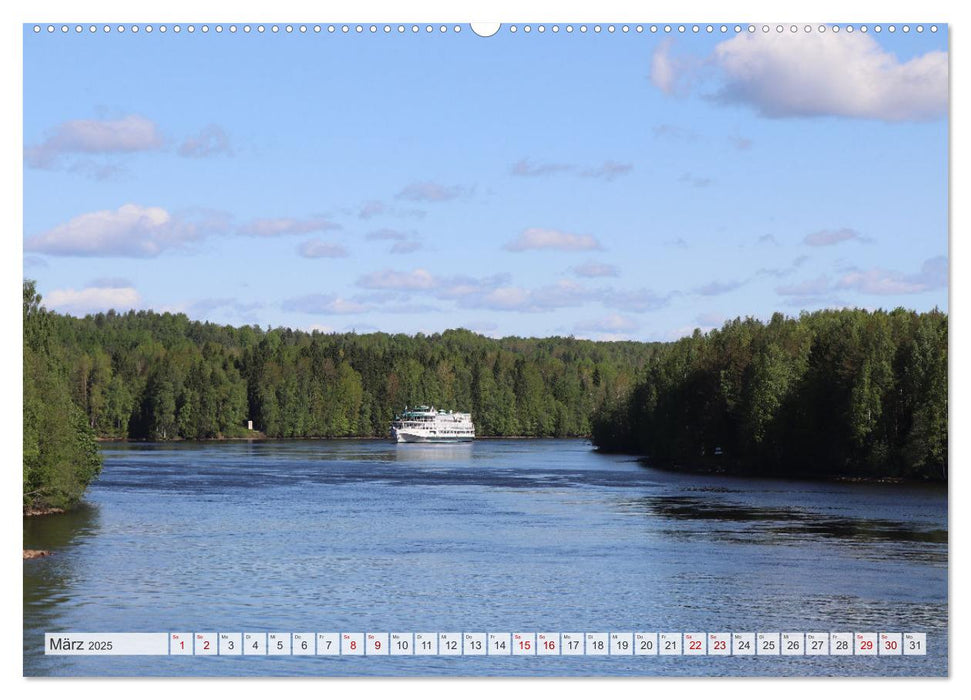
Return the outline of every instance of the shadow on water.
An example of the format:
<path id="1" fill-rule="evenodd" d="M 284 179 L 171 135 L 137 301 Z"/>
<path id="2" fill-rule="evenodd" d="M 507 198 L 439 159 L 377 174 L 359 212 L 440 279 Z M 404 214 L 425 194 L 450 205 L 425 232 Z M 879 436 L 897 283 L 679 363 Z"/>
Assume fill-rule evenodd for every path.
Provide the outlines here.
<path id="1" fill-rule="evenodd" d="M 87 502 L 83 502 L 74 509 L 65 513 L 41 516 L 23 517 L 23 547 L 30 549 L 43 549 L 61 552 L 70 547 L 79 539 L 96 531 L 98 527 L 99 519 L 98 507 Z"/>
<path id="2" fill-rule="evenodd" d="M 751 523 L 756 531 L 765 535 L 768 542 L 775 541 L 784 542 L 787 537 L 810 536 L 869 542 L 880 541 L 947 545 L 948 531 L 937 528 L 922 528 L 912 523 L 876 518 L 862 518 L 830 515 L 793 508 L 757 507 L 686 496 L 645 496 L 622 501 L 621 508 L 629 512 L 641 512 L 662 518 L 684 521 L 712 521 L 730 523 Z M 706 531 L 717 535 L 717 530 Z"/>
<path id="3" fill-rule="evenodd" d="M 71 604 L 73 586 L 77 576 L 77 558 L 72 553 L 84 539 L 96 536 L 100 528 L 100 515 L 97 507 L 87 503 L 83 503 L 68 513 L 23 518 L 23 548 L 51 550 L 52 556 L 23 561 L 23 612 L 25 621 L 29 619 L 31 632 L 24 635 L 25 653 L 29 645 L 33 648 L 42 643 L 41 630 L 55 630 L 62 606 Z"/>

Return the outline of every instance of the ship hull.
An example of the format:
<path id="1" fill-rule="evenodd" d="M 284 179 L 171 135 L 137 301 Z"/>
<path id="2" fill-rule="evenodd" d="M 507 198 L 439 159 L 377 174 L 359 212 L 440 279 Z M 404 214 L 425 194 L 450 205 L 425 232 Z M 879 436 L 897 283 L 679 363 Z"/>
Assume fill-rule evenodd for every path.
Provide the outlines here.
<path id="1" fill-rule="evenodd" d="M 395 430 L 392 436 L 395 442 L 400 443 L 451 443 L 470 442 L 474 440 L 474 436 L 437 436 L 420 434 L 406 431 L 399 431 Z"/>

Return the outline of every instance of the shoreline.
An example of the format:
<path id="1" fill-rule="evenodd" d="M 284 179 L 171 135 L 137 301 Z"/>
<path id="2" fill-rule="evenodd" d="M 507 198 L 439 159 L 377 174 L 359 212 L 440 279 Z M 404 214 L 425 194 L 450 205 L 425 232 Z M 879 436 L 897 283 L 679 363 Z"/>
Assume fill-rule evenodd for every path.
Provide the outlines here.
<path id="1" fill-rule="evenodd" d="M 175 443 L 208 443 L 250 441 L 271 441 L 275 442 L 292 441 L 344 441 L 357 440 L 362 441 L 393 442 L 389 436 L 331 436 L 268 437 L 265 435 L 258 436 L 202 438 L 170 438 L 159 440 L 136 438 L 108 437 L 96 437 L 95 440 L 100 443 L 154 443 L 158 444 Z M 473 439 L 465 442 L 500 440 L 591 440 L 591 435 L 565 436 L 561 437 L 549 436 L 514 435 L 504 435 L 502 436 L 477 436 Z"/>
<path id="2" fill-rule="evenodd" d="M 948 487 L 948 479 L 923 479 L 898 476 L 885 476 L 850 473 L 840 474 L 802 473 L 796 472 L 789 474 L 768 473 L 755 469 L 749 469 L 739 466 L 667 463 L 655 463 L 645 456 L 619 452 L 604 452 L 604 454 L 627 454 L 632 457 L 643 467 L 677 473 L 777 480 L 789 480 L 822 482 L 897 485 L 935 485 Z"/>
<path id="3" fill-rule="evenodd" d="M 66 509 L 54 507 L 24 507 L 23 512 L 23 517 L 37 517 L 63 513 L 67 512 Z"/>

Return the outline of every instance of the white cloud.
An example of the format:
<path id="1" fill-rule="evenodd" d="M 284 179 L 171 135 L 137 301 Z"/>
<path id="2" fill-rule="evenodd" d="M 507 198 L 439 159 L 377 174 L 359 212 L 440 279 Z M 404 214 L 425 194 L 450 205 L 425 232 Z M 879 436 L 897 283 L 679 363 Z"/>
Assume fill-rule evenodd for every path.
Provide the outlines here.
<path id="1" fill-rule="evenodd" d="M 305 219 L 298 219 L 285 217 L 275 218 L 264 218 L 256 219 L 240 227 L 239 234 L 263 237 L 271 237 L 283 235 L 296 235 L 342 228 L 339 225 L 323 217 L 318 216 Z"/>
<path id="2" fill-rule="evenodd" d="M 198 135 L 187 137 L 180 146 L 178 150 L 179 155 L 186 157 L 201 158 L 219 155 L 232 155 L 232 149 L 230 145 L 228 136 L 222 128 L 214 124 L 210 124 L 202 129 Z"/>
<path id="3" fill-rule="evenodd" d="M 848 228 L 842 228 L 835 230 L 822 230 L 812 233 L 806 235 L 804 239 L 805 244 L 816 247 L 834 245 L 849 240 L 868 241 L 868 239 L 855 230 Z"/>
<path id="4" fill-rule="evenodd" d="M 674 40 L 669 38 L 661 42 L 653 52 L 650 70 L 650 80 L 654 85 L 667 94 L 672 94 L 677 90 L 679 80 L 685 73 L 682 65 L 671 56 L 671 48 Z"/>
<path id="5" fill-rule="evenodd" d="M 333 258 L 348 257 L 348 252 L 342 245 L 334 243 L 323 241 L 319 239 L 311 239 L 303 242 L 298 249 L 300 256 L 308 258 Z"/>
<path id="6" fill-rule="evenodd" d="M 154 122 L 139 115 L 129 115 L 115 120 L 74 120 L 61 123 L 48 132 L 44 141 L 37 145 L 25 148 L 24 157 L 28 167 L 51 169 L 57 166 L 62 156 L 69 154 L 111 154 L 155 150 L 162 147 L 163 139 Z"/>
<path id="7" fill-rule="evenodd" d="M 603 263 L 598 263 L 589 261 L 581 265 L 571 268 L 573 273 L 581 277 L 593 278 L 596 277 L 615 277 L 619 276 L 619 272 L 616 266 Z"/>
<path id="8" fill-rule="evenodd" d="M 336 333 L 338 330 L 331 326 L 320 324 L 311 324 L 304 329 L 308 332 L 312 333 L 316 332 L 324 334 L 329 334 Z"/>
<path id="9" fill-rule="evenodd" d="M 832 284 L 826 275 L 796 284 L 777 287 L 776 292 L 784 296 L 791 296 L 803 301 L 813 298 L 829 297 L 836 292 L 849 290 L 871 295 L 894 295 L 915 294 L 948 287 L 948 262 L 945 255 L 925 260 L 919 272 L 911 274 L 877 267 L 864 270 L 852 269 L 846 272 Z"/>
<path id="10" fill-rule="evenodd" d="M 842 276 L 834 287 L 841 290 L 852 289 L 866 294 L 881 295 L 912 294 L 946 287 L 948 283 L 948 262 L 944 255 L 924 261 L 920 272 L 908 275 L 898 271 L 875 268 L 867 270 L 853 270 Z"/>
<path id="11" fill-rule="evenodd" d="M 586 234 L 573 234 L 550 229 L 534 228 L 527 228 L 518 237 L 504 246 L 506 250 L 516 252 L 541 249 L 567 251 L 596 250 L 602 249 L 601 245 L 593 236 Z"/>
<path id="12" fill-rule="evenodd" d="M 181 247 L 201 236 L 200 226 L 177 217 L 160 207 L 147 207 L 135 204 L 127 204 L 114 211 L 106 210 L 82 214 L 45 232 L 26 239 L 24 243 L 25 251 L 67 256 L 94 256 L 155 257 L 165 250 Z"/>
<path id="13" fill-rule="evenodd" d="M 72 289 L 61 289 L 53 290 L 44 296 L 45 304 L 50 308 L 61 312 L 80 316 L 112 309 L 123 311 L 138 307 L 141 301 L 139 293 L 132 287 L 99 287 L 93 286 L 78 290 Z"/>
<path id="14" fill-rule="evenodd" d="M 333 315 L 340 315 L 362 313 L 372 309 L 369 305 L 340 297 L 335 295 L 312 294 L 285 300 L 281 305 L 284 310 L 314 314 Z"/>
<path id="15" fill-rule="evenodd" d="M 408 272 L 401 272 L 389 269 L 377 272 L 370 273 L 359 278 L 357 282 L 358 286 L 370 289 L 384 289 L 404 291 L 429 290 L 440 286 L 440 281 L 425 269 L 418 268 Z"/>
<path id="16" fill-rule="evenodd" d="M 560 280 L 554 284 L 532 289 L 515 286 L 500 286 L 490 290 L 482 289 L 470 294 L 459 297 L 459 305 L 468 308 L 486 309 L 499 311 L 542 312 L 562 308 L 580 306 L 592 300 L 594 295 L 592 291 L 571 280 Z"/>
<path id="17" fill-rule="evenodd" d="M 945 116 L 948 103 L 948 56 L 942 51 L 928 52 L 901 63 L 894 54 L 884 50 L 871 35 L 859 33 L 814 32 L 741 34 L 717 45 L 711 58 L 725 82 L 716 96 L 720 101 L 750 105 L 764 116 L 773 118 L 829 115 L 890 121 L 920 121 Z"/>

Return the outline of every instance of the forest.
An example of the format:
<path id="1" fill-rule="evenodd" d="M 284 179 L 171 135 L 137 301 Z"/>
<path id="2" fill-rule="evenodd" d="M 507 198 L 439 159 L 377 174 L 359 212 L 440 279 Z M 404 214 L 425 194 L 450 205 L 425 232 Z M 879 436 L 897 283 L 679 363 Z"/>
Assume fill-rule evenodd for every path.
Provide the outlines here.
<path id="1" fill-rule="evenodd" d="M 593 421 L 593 442 L 601 449 L 646 455 L 657 466 L 697 467 L 778 476 L 861 476 L 946 480 L 948 460 L 948 317 L 937 310 L 921 314 L 900 309 L 889 312 L 845 309 L 803 313 L 797 320 L 776 313 L 767 324 L 751 319 L 728 321 L 721 329 L 681 339 L 657 352 L 631 392 L 619 401 L 606 401 Z"/>
<path id="2" fill-rule="evenodd" d="M 425 404 L 472 413 L 478 436 L 585 436 L 591 433 L 591 417 L 605 401 L 617 402 L 629 392 L 662 345 L 631 342 L 602 343 L 570 338 L 515 338 L 492 339 L 461 329 L 431 335 L 311 333 L 284 328 L 234 327 L 190 320 L 183 314 L 130 311 L 122 314 L 111 312 L 79 318 L 48 313 L 55 342 L 64 359 L 71 396 L 98 437 L 155 440 L 243 437 L 250 419 L 255 430 L 270 438 L 388 437 L 391 418 L 407 405 Z"/>
<path id="3" fill-rule="evenodd" d="M 293 438 L 387 437 L 391 418 L 409 404 L 472 412 L 478 436 L 591 437 L 598 449 L 644 455 L 650 463 L 789 476 L 861 475 L 947 480 L 947 314 L 937 312 L 839 310 L 802 313 L 797 319 L 775 314 L 768 323 L 751 318 L 729 321 L 720 329 L 668 343 L 596 342 L 569 337 L 493 339 L 460 328 L 430 335 L 329 333 L 251 326 L 233 327 L 191 320 L 183 314 L 111 311 L 79 318 L 46 311 L 32 281 L 24 282 L 24 505 L 71 506 L 101 468 L 95 439 L 167 440 L 248 437 Z"/>
<path id="4" fill-rule="evenodd" d="M 62 345 L 55 338 L 56 316 L 43 308 L 33 282 L 25 282 L 23 286 L 23 498 L 25 512 L 69 508 L 78 502 L 88 484 L 100 471 L 102 462 L 93 431 L 86 416 L 71 396 L 69 364 Z"/>

